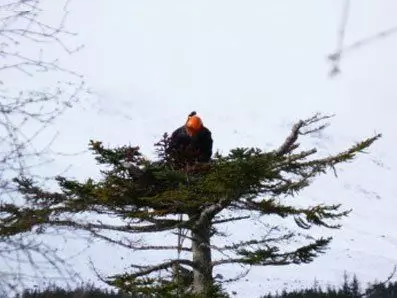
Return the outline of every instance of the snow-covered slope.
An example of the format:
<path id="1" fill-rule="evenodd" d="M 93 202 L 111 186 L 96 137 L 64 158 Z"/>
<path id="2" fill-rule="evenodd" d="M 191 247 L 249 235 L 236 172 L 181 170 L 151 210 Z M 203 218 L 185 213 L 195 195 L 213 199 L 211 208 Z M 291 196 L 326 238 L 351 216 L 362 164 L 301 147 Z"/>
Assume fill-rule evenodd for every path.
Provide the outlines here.
<path id="1" fill-rule="evenodd" d="M 299 203 L 322 202 L 341 203 L 354 211 L 343 222 L 343 229 L 335 231 L 320 231 L 335 237 L 330 250 L 311 264 L 302 266 L 255 268 L 241 281 L 228 285 L 228 290 L 237 292 L 236 297 L 256 297 L 274 289 L 311 285 L 315 279 L 323 284 L 340 284 L 344 271 L 357 274 L 360 280 L 369 281 L 386 277 L 397 263 L 397 234 L 396 230 L 397 188 L 395 183 L 397 163 L 394 147 L 397 138 L 395 116 L 397 91 L 395 87 L 397 68 L 394 57 L 397 46 L 397 36 L 375 42 L 343 56 L 341 64 L 342 74 L 331 80 L 327 75 L 330 67 L 325 58 L 335 48 L 337 32 L 343 1 L 270 2 L 266 1 L 189 1 L 100 2 L 71 2 L 71 29 L 80 32 L 79 38 L 86 44 L 85 50 L 70 59 L 70 65 L 86 74 L 87 82 L 95 92 L 95 99 L 73 109 L 56 123 L 60 135 L 54 146 L 55 151 L 74 152 L 85 150 L 89 139 L 103 140 L 107 145 L 138 144 L 149 157 L 154 153 L 152 145 L 165 131 L 170 132 L 182 123 L 189 111 L 196 110 L 213 133 L 215 150 L 225 152 L 236 146 L 255 146 L 270 150 L 277 147 L 287 135 L 293 122 L 317 112 L 337 114 L 321 138 L 307 139 L 302 145 L 316 145 L 321 149 L 320 153 L 335 152 L 377 132 L 383 133 L 384 137 L 372 147 L 368 155 L 361 155 L 356 161 L 340 168 L 338 179 L 331 174 L 317 180 L 309 189 L 296 198 Z M 394 12 L 397 4 L 390 2 L 353 1 L 346 38 L 349 43 L 395 25 Z M 93 276 L 85 258 L 89 254 L 102 272 L 114 272 L 128 265 L 128 259 L 121 260 L 122 250 L 115 247 L 107 248 L 95 243 L 75 263 L 86 276 Z M 80 178 L 98 175 L 93 158 L 87 154 L 58 160 L 42 172 L 53 173 L 72 163 L 69 173 Z M 77 248 L 77 242 L 68 242 Z"/>

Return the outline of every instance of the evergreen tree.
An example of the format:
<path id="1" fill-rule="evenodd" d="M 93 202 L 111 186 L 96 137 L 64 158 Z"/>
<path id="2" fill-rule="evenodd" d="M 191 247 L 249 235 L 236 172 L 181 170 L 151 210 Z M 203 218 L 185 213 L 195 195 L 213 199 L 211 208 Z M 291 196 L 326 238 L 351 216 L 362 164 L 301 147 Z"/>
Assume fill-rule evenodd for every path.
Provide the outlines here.
<path id="1" fill-rule="evenodd" d="M 62 177 L 57 178 L 61 190 L 55 192 L 46 190 L 27 177 L 14 179 L 25 198 L 24 205 L 4 204 L 0 206 L 0 233 L 4 238 L 31 231 L 45 232 L 45 227 L 64 227 L 88 231 L 95 237 L 135 250 L 162 250 L 183 252 L 183 257 L 177 257 L 154 264 L 131 264 L 131 271 L 107 277 L 106 281 L 124 291 L 145 295 L 145 297 L 222 297 L 220 285 L 213 275 L 213 268 L 227 264 L 240 264 L 250 266 L 286 265 L 308 263 L 325 251 L 332 238 L 307 238 L 306 242 L 297 247 L 287 247 L 286 243 L 294 240 L 301 234 L 292 231 L 272 237 L 266 234 L 221 247 L 210 241 L 215 237 L 228 237 L 221 233 L 220 227 L 229 223 L 257 219 L 271 215 L 294 219 L 297 227 L 307 230 L 314 226 L 336 229 L 341 226 L 334 221 L 348 215 L 349 210 L 340 210 L 341 205 L 320 205 L 300 207 L 285 203 L 281 200 L 296 195 L 303 189 L 309 186 L 314 178 L 339 164 L 353 160 L 356 154 L 369 147 L 380 135 L 366 139 L 337 154 L 315 158 L 316 149 L 300 150 L 299 137 L 319 132 L 328 125 L 323 122 L 328 116 L 315 115 L 294 125 L 290 134 L 278 149 L 268 152 L 255 148 L 235 148 L 225 155 L 216 154 L 210 164 L 175 167 L 171 161 L 173 157 L 166 154 L 169 141 L 167 134 L 156 146 L 159 158 L 155 160 L 146 159 L 137 147 L 125 146 L 113 149 L 105 148 L 101 142 L 90 141 L 90 147 L 98 163 L 107 168 L 101 170 L 102 178 L 97 181 L 92 179 L 82 182 Z M 132 240 L 134 235 L 142 236 L 167 232 L 180 232 L 187 231 L 186 237 L 192 245 L 153 244 Z M 104 215 L 119 219 L 117 223 L 100 221 Z M 89 213 L 98 218 L 92 221 L 80 215 Z M 116 232 L 131 235 L 130 239 L 116 237 Z M 220 258 L 214 252 L 222 252 Z"/>
<path id="2" fill-rule="evenodd" d="M 359 297 L 361 296 L 361 292 L 360 285 L 359 283 L 356 275 L 354 275 L 352 281 L 351 280 L 350 290 L 353 297 Z"/>

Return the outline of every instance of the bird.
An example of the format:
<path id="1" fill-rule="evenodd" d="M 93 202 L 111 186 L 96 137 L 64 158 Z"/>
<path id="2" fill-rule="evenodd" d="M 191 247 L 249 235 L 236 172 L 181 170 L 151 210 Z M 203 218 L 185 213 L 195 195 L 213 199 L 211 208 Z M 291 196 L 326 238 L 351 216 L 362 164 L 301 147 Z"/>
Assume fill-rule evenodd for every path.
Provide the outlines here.
<path id="1" fill-rule="evenodd" d="M 199 162 L 200 163 L 207 163 L 211 160 L 213 143 L 212 134 L 210 130 L 204 125 L 202 119 L 198 115 L 196 111 L 192 111 L 188 116 L 184 124 L 173 131 L 171 135 L 169 145 L 167 149 L 168 154 L 171 155 L 173 160 L 181 163 L 190 164 Z"/>

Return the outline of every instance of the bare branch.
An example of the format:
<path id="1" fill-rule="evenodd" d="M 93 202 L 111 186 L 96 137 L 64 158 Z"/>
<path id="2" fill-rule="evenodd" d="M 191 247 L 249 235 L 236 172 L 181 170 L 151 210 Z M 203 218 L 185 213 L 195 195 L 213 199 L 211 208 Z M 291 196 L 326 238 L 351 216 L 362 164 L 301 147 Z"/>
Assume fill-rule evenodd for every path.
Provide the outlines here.
<path id="1" fill-rule="evenodd" d="M 194 264 L 192 261 L 185 259 L 179 259 L 177 260 L 173 260 L 166 262 L 153 266 L 140 266 L 142 269 L 137 272 L 129 274 L 128 275 L 129 278 L 136 278 L 150 274 L 161 270 L 165 270 L 174 266 L 175 265 L 186 265 L 192 267 L 190 268 L 194 268 Z M 109 277 L 111 278 L 118 277 L 116 276 L 112 276 L 114 277 Z"/>
<path id="2" fill-rule="evenodd" d="M 301 120 L 292 127 L 291 133 L 286 139 L 284 143 L 276 150 L 276 154 L 279 155 L 283 155 L 290 152 L 294 147 L 293 146 L 297 139 L 299 134 L 300 129 L 305 125 L 304 121 Z"/>
<path id="3" fill-rule="evenodd" d="M 251 215 L 245 215 L 247 216 L 230 217 L 230 218 L 214 220 L 213 219 L 212 224 L 222 224 L 227 222 L 236 221 L 247 219 L 251 218 Z"/>
<path id="4" fill-rule="evenodd" d="M 335 115 L 322 115 L 318 113 L 313 116 L 305 120 L 301 120 L 294 124 L 289 135 L 284 142 L 274 153 L 279 156 L 281 156 L 290 153 L 298 147 L 299 147 L 299 144 L 296 144 L 299 135 L 305 135 L 310 134 L 321 131 L 327 127 L 330 123 L 326 123 L 318 126 L 319 127 L 310 128 L 311 125 L 318 123 L 326 119 L 333 117 Z M 306 131 L 302 131 L 303 128 L 307 128 Z"/>
<path id="5" fill-rule="evenodd" d="M 245 259 L 247 258 L 229 258 L 227 259 L 223 259 L 217 260 L 212 262 L 212 266 L 215 267 L 220 265 L 231 264 L 237 264 L 235 263 L 241 264 L 245 264 L 247 260 Z M 285 261 L 278 260 L 272 261 L 273 260 L 266 261 L 261 263 L 261 266 L 271 266 L 269 265 L 277 266 L 286 265 L 289 263 L 287 262 L 286 261 L 287 259 L 285 259 Z"/>
<path id="6" fill-rule="evenodd" d="M 140 246 L 135 243 L 131 241 L 126 242 L 122 240 L 116 240 L 112 238 L 101 234 L 92 230 L 90 231 L 93 235 L 98 238 L 106 241 L 110 243 L 118 245 L 122 247 L 130 249 L 135 251 L 152 250 L 178 250 L 178 249 L 182 251 L 191 252 L 191 249 L 186 247 L 182 247 L 169 245 L 160 246 L 154 245 L 140 245 Z"/>
<path id="7" fill-rule="evenodd" d="M 0 96 L 0 206 L 5 203 L 20 202 L 21 198 L 15 192 L 14 185 L 9 181 L 13 177 L 24 174 L 32 174 L 36 167 L 51 162 L 50 147 L 57 136 L 57 132 L 46 144 L 35 144 L 38 137 L 52 124 L 54 120 L 72 106 L 79 101 L 80 94 L 85 91 L 85 84 L 81 75 L 67 68 L 63 67 L 59 60 L 46 56 L 45 47 L 50 44 L 57 45 L 69 55 L 82 48 L 81 46 L 71 47 L 66 40 L 76 34 L 65 29 L 69 0 L 65 0 L 60 6 L 60 22 L 56 24 L 48 23 L 43 10 L 43 1 L 37 0 L 4 0 L 0 5 L 0 70 L 2 74 Z M 67 275 L 69 280 L 73 280 L 73 271 L 62 268 L 64 263 L 57 255 L 57 251 L 48 249 L 45 243 L 37 242 L 33 245 L 28 245 L 20 238 L 14 236 L 1 238 L 0 245 L 0 258 L 4 260 L 8 259 L 10 271 L 19 282 L 23 283 L 22 263 L 26 261 L 37 274 L 37 278 L 43 279 L 48 268 L 52 267 L 63 278 Z M 51 77 L 45 77 L 45 85 L 36 79 L 51 72 Z M 25 229 L 35 228 L 27 219 Z M 37 261 L 38 255 L 46 261 L 45 265 Z M 62 75 L 63 79 L 59 81 L 58 75 Z M 23 84 L 14 84 L 20 80 Z M 25 86 L 34 86 L 34 90 Z M 11 290 L 16 288 L 12 285 Z M 2 277 L 7 273 L 3 272 Z"/>

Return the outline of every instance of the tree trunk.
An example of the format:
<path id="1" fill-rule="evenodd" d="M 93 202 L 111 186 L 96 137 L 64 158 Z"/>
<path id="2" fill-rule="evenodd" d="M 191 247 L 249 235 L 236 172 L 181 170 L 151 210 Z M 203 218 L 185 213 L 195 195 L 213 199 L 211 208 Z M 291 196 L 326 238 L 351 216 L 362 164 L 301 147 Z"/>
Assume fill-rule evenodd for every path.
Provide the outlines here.
<path id="1" fill-rule="evenodd" d="M 205 220 L 204 222 L 192 229 L 192 246 L 193 262 L 195 267 L 193 274 L 193 293 L 201 297 L 209 297 L 209 292 L 213 285 L 212 269 L 212 265 L 210 243 L 210 220 Z"/>

